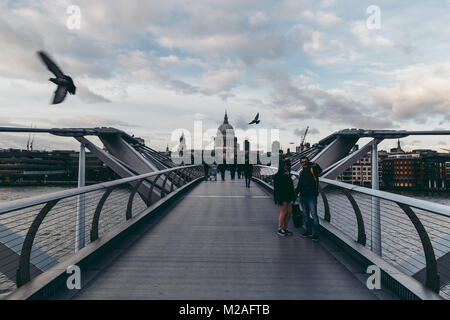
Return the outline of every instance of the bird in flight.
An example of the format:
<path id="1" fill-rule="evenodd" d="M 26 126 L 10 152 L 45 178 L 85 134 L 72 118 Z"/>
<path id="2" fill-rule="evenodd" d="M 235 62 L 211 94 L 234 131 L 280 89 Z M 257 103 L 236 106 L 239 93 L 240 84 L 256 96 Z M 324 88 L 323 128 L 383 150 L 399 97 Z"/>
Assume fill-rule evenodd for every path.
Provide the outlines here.
<path id="1" fill-rule="evenodd" d="M 76 91 L 76 88 L 71 77 L 67 75 L 63 74 L 59 67 L 55 64 L 45 52 L 39 50 L 38 54 L 41 59 L 46 66 L 57 78 L 50 78 L 49 80 L 57 85 L 57 88 L 54 94 L 52 104 L 57 104 L 61 103 L 65 99 L 67 92 L 74 95 Z"/>
<path id="2" fill-rule="evenodd" d="M 249 125 L 254 124 L 258 124 L 260 123 L 259 116 L 259 112 L 255 117 L 249 124 Z"/>

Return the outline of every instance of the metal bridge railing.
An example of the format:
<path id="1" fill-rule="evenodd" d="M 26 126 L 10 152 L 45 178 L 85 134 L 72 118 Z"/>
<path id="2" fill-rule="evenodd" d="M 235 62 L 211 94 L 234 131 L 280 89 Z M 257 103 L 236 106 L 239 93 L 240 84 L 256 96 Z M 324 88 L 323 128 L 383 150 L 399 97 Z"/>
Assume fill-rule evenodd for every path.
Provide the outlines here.
<path id="1" fill-rule="evenodd" d="M 450 207 L 445 205 L 412 198 L 387 192 L 369 189 L 324 178 L 320 178 L 320 193 L 318 201 L 318 211 L 319 217 L 359 244 L 367 248 L 404 274 L 417 280 L 433 291 L 438 293 L 446 299 L 450 299 Z M 274 167 L 255 166 L 254 177 L 273 187 L 273 176 L 278 169 Z M 298 172 L 292 172 L 291 176 L 294 180 L 295 185 L 298 181 Z"/>
<path id="2" fill-rule="evenodd" d="M 79 250 L 80 236 L 83 243 L 89 244 L 95 241 L 133 217 L 139 215 L 158 200 L 196 179 L 204 176 L 203 166 L 197 166 L 193 165 L 173 168 L 84 187 L 71 189 L 44 195 L 4 203 L 0 203 L 0 298 L 6 296 L 14 290 L 72 255 Z M 148 195 L 135 196 L 139 188 L 143 183 L 147 184 Z M 80 222 L 80 199 L 83 199 L 83 221 Z M 153 189 L 158 189 L 159 199 L 155 197 Z"/>

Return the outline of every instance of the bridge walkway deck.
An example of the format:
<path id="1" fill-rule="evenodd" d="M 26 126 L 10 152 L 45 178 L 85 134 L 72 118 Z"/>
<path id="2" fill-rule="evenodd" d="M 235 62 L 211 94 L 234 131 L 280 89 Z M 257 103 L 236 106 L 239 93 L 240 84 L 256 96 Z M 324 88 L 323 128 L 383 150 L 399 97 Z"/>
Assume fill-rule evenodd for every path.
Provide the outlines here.
<path id="1" fill-rule="evenodd" d="M 350 269 L 336 259 L 332 252 L 325 247 L 324 242 L 317 243 L 299 236 L 299 230 L 294 230 L 294 237 L 279 237 L 276 233 L 278 210 L 271 197 L 253 182 L 251 188 L 245 188 L 244 180 L 202 182 L 180 199 L 176 205 L 153 226 L 99 272 L 71 298 L 78 299 L 273 299 L 375 299 L 380 297 L 365 286 Z"/>

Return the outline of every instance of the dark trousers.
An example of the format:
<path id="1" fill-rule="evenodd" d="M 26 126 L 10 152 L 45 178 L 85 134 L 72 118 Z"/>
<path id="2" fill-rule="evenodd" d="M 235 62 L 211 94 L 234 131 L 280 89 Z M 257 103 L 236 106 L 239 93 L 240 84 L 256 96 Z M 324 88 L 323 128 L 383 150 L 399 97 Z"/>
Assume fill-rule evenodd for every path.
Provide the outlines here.
<path id="1" fill-rule="evenodd" d="M 303 213 L 305 220 L 306 231 L 313 234 L 318 236 L 320 231 L 320 227 L 319 220 L 317 212 L 317 196 L 308 196 L 304 197 L 300 196 L 300 203 Z"/>
<path id="2" fill-rule="evenodd" d="M 246 173 L 245 177 L 246 187 L 250 187 L 251 175 L 247 175 Z"/>

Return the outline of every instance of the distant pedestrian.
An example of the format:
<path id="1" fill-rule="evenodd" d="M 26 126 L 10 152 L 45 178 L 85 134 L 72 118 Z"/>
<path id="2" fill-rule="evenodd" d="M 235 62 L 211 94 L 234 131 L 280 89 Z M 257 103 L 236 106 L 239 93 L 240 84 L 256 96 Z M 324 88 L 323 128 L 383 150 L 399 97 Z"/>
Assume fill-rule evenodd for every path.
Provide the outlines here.
<path id="1" fill-rule="evenodd" d="M 250 183 L 253 171 L 253 165 L 247 161 L 244 166 L 244 172 L 246 187 L 249 188 L 250 188 Z"/>
<path id="2" fill-rule="evenodd" d="M 236 170 L 237 168 L 235 163 L 231 164 L 230 165 L 230 170 L 231 180 L 234 180 L 236 177 Z"/>
<path id="3" fill-rule="evenodd" d="M 291 217 L 292 211 L 292 202 L 296 199 L 295 194 L 293 182 L 290 175 L 291 169 L 291 164 L 289 160 L 281 161 L 277 172 L 274 177 L 274 202 L 278 205 L 280 210 L 280 214 L 278 220 L 278 229 L 277 234 L 281 236 L 290 236 L 294 234 L 287 229 Z"/>
<path id="4" fill-rule="evenodd" d="M 237 164 L 237 171 L 238 179 L 242 179 L 241 178 L 243 171 L 243 164 Z"/>
<path id="5" fill-rule="evenodd" d="M 301 162 L 302 170 L 299 177 L 299 181 L 296 190 L 296 194 L 300 194 L 300 203 L 304 216 L 306 229 L 302 236 L 304 237 L 308 237 L 312 236 L 312 241 L 319 241 L 320 228 L 319 219 L 317 213 L 317 199 L 319 192 L 319 176 L 322 171 L 321 167 L 317 164 L 313 162 L 310 162 L 308 157 L 302 157 L 300 161 Z"/>
<path id="6" fill-rule="evenodd" d="M 210 167 L 207 163 L 202 164 L 204 165 L 204 171 L 205 181 L 207 181 L 209 177 L 209 173 Z"/>
<path id="7" fill-rule="evenodd" d="M 215 181 L 217 181 L 217 164 L 214 162 L 211 166 L 210 172 L 212 176 L 213 176 Z"/>
<path id="8" fill-rule="evenodd" d="M 223 164 L 219 164 L 218 167 L 218 171 L 220 172 L 221 176 L 221 180 L 224 181 L 225 181 L 225 177 L 226 165 L 222 163 Z"/>

